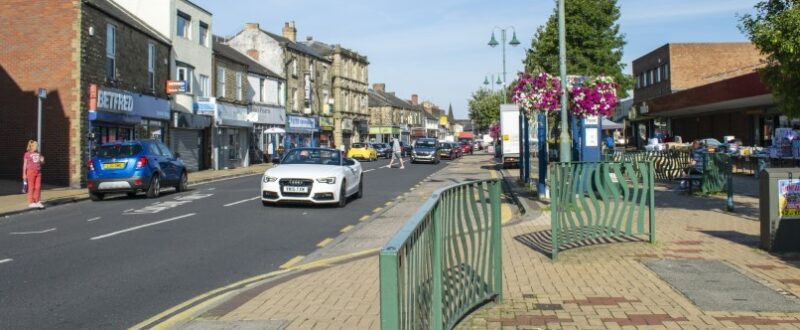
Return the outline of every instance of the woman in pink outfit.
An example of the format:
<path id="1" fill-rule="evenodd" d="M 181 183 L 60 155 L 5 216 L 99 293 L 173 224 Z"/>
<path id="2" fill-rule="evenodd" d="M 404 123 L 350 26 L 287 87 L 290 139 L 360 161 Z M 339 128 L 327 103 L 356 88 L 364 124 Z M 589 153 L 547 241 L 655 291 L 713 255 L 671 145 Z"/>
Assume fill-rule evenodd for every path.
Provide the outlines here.
<path id="1" fill-rule="evenodd" d="M 41 166 L 44 162 L 44 157 L 38 152 L 38 142 L 33 140 L 29 140 L 24 158 L 23 167 L 23 181 L 27 181 L 28 185 L 28 196 L 29 208 L 44 208 L 44 207 L 40 200 L 41 176 Z"/>

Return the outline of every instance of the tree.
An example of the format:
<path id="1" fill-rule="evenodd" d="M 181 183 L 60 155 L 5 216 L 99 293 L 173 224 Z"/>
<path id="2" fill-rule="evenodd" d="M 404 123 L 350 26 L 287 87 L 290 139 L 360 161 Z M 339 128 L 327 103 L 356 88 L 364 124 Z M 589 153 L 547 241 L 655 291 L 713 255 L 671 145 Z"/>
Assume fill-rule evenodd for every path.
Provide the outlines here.
<path id="1" fill-rule="evenodd" d="M 623 49 L 626 42 L 617 22 L 620 17 L 620 10 L 616 0 L 565 0 L 567 68 L 569 75 L 579 75 L 588 76 L 605 75 L 610 76 L 619 84 L 618 95 L 623 98 L 628 96 L 627 91 L 633 87 L 633 81 L 631 77 L 623 73 L 626 64 L 622 63 Z M 559 75 L 558 13 L 557 7 L 544 26 L 539 27 L 524 61 L 526 71 L 534 73 L 543 71 L 555 75 Z"/>
<path id="2" fill-rule="evenodd" d="M 740 18 L 740 30 L 747 35 L 753 43 L 766 57 L 766 66 L 760 70 L 763 81 L 768 85 L 778 104 L 779 109 L 785 114 L 792 117 L 800 117 L 800 3 L 796 0 L 766 0 L 758 3 L 755 7 L 755 13 L 745 15 Z"/>
<path id="3" fill-rule="evenodd" d="M 472 94 L 471 98 L 468 103 L 469 107 L 469 118 L 472 120 L 478 131 L 482 131 L 488 128 L 493 123 L 499 120 L 499 110 L 500 106 L 503 102 L 503 92 L 496 92 L 483 88 L 482 88 Z"/>

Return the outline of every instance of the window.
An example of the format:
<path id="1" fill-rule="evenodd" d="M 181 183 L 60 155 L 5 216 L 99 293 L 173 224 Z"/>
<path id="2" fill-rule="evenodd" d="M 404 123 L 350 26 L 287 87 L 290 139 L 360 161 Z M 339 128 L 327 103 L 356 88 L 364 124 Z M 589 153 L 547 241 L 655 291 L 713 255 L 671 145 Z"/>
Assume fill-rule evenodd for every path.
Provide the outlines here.
<path id="1" fill-rule="evenodd" d="M 309 73 L 312 80 L 314 79 L 314 65 L 313 61 L 309 61 L 308 70 Z"/>
<path id="2" fill-rule="evenodd" d="M 668 80 L 669 78 L 669 65 L 667 62 L 664 66 L 664 80 Z"/>
<path id="3" fill-rule="evenodd" d="M 201 75 L 203 74 L 199 75 L 199 93 L 201 97 L 208 97 L 210 93 L 209 92 L 210 85 L 209 84 L 209 77 L 206 75 Z"/>
<path id="4" fill-rule="evenodd" d="M 283 99 L 284 101 L 284 99 L 282 91 L 283 87 L 282 83 L 279 80 L 277 83 L 277 94 L 278 98 L 277 99 L 278 105 L 284 105 Z"/>
<path id="5" fill-rule="evenodd" d="M 344 111 L 350 111 L 350 98 L 349 93 L 344 93 Z"/>
<path id="6" fill-rule="evenodd" d="M 259 81 L 259 87 L 258 91 L 259 95 L 259 102 L 262 102 L 263 104 L 265 97 L 265 80 L 264 78 L 260 78 Z"/>
<path id="7" fill-rule="evenodd" d="M 325 65 L 323 65 L 322 72 L 322 77 L 323 81 L 328 81 L 328 67 Z"/>
<path id="8" fill-rule="evenodd" d="M 650 85 L 654 84 L 654 70 L 650 70 L 649 72 L 649 76 L 648 80 Z"/>
<path id="9" fill-rule="evenodd" d="M 184 81 L 186 85 L 186 91 L 187 93 L 191 93 L 192 85 L 193 81 L 192 80 L 192 75 L 191 70 L 192 69 L 187 66 L 183 65 L 178 65 L 177 68 L 177 80 L 180 81 Z"/>
<path id="10" fill-rule="evenodd" d="M 199 44 L 207 47 L 209 46 L 208 39 L 208 31 L 209 29 L 207 24 L 201 21 L 199 24 Z"/>
<path id="11" fill-rule="evenodd" d="M 244 98 L 243 95 L 243 83 L 242 79 L 243 77 L 241 72 L 236 72 L 235 74 L 236 82 L 235 80 L 236 88 L 236 99 L 240 101 Z"/>
<path id="12" fill-rule="evenodd" d="M 641 87 L 641 76 L 639 75 L 637 75 L 636 80 L 636 87 L 635 85 L 636 89 L 642 88 Z"/>
<path id="13" fill-rule="evenodd" d="M 116 28 L 113 24 L 108 24 L 107 27 L 106 50 L 107 64 L 106 66 L 107 70 L 106 74 L 107 80 L 111 81 L 115 80 L 116 76 L 115 66 L 116 52 Z"/>
<path id="14" fill-rule="evenodd" d="M 191 28 L 191 16 L 188 15 L 179 11 L 177 14 L 176 27 L 176 32 L 177 36 L 187 39 L 190 39 L 191 31 L 190 26 Z"/>
<path id="15" fill-rule="evenodd" d="M 292 110 L 297 112 L 298 108 L 299 97 L 297 88 L 292 88 Z"/>
<path id="16" fill-rule="evenodd" d="M 292 61 L 292 75 L 296 77 L 297 75 L 297 60 L 295 59 L 293 60 Z"/>
<path id="17" fill-rule="evenodd" d="M 656 82 L 661 82 L 661 68 L 660 66 L 655 69 L 656 71 Z"/>
<path id="18" fill-rule="evenodd" d="M 148 59 L 148 83 L 151 90 L 155 90 L 155 73 L 154 75 L 155 67 L 155 61 L 156 51 L 155 44 L 151 43 L 148 43 L 147 53 Z"/>
<path id="19" fill-rule="evenodd" d="M 224 98 L 225 96 L 225 91 L 226 87 L 225 80 L 225 68 L 221 66 L 217 66 L 217 75 L 216 79 L 217 83 L 217 97 Z"/>

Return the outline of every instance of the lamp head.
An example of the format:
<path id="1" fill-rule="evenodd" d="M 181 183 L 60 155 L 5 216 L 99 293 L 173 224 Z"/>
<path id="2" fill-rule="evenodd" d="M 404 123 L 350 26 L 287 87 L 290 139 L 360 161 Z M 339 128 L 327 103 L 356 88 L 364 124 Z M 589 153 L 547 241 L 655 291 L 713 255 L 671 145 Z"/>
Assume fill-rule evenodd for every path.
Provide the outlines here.
<path id="1" fill-rule="evenodd" d="M 516 32 L 514 31 L 512 35 L 512 39 L 509 44 L 515 47 L 519 45 L 521 43 L 518 40 L 516 36 Z"/>
<path id="2" fill-rule="evenodd" d="M 492 35 L 490 40 L 488 44 L 488 45 L 492 47 L 496 47 L 499 43 L 497 41 L 495 37 L 494 32 L 492 32 Z"/>

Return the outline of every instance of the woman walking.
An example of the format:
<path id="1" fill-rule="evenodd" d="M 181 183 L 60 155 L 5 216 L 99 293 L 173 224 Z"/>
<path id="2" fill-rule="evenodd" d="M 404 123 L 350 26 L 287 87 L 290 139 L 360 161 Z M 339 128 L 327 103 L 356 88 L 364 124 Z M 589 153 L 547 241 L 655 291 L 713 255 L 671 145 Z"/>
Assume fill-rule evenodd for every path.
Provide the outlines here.
<path id="1" fill-rule="evenodd" d="M 29 208 L 44 208 L 44 207 L 40 200 L 41 176 L 41 166 L 44 162 L 44 157 L 38 152 L 38 142 L 33 140 L 29 140 L 24 158 L 23 167 L 23 181 L 26 181 L 28 185 L 28 196 Z"/>

